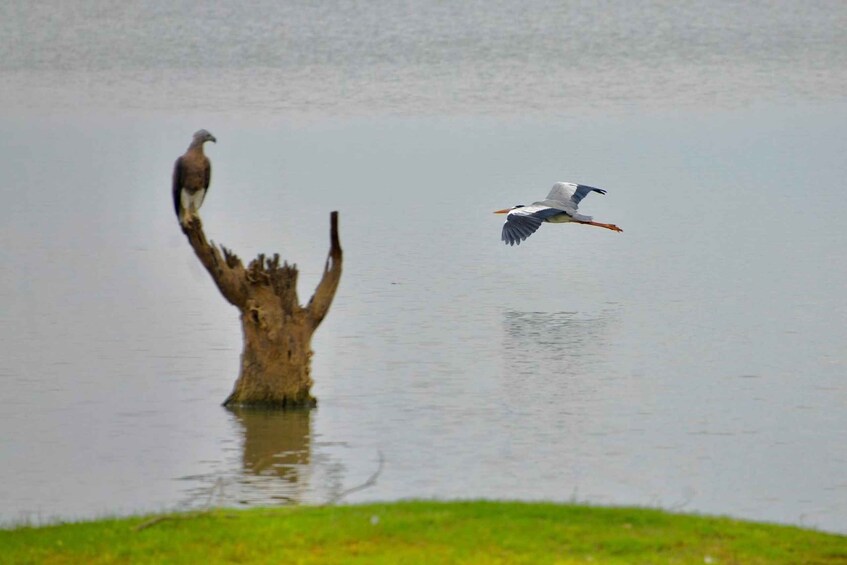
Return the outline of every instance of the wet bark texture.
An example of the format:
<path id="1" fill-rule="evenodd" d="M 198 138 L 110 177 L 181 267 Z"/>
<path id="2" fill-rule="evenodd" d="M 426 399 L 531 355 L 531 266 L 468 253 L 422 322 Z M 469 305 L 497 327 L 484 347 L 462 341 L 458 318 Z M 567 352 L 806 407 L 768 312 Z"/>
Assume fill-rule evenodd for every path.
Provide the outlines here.
<path id="1" fill-rule="evenodd" d="M 310 392 L 313 382 L 311 376 L 311 336 L 327 314 L 340 280 L 342 269 L 342 252 L 338 238 L 337 211 L 330 214 L 330 247 L 323 275 L 313 295 L 305 307 L 300 305 L 296 289 L 298 272 L 295 265 L 281 264 L 277 253 L 271 259 L 259 254 L 246 268 L 235 254 L 226 248 L 207 241 L 199 218 L 195 216 L 183 229 L 196 255 L 211 276 L 224 298 L 239 309 L 244 340 L 240 372 L 232 393 L 223 403 L 228 406 L 260 406 L 280 408 L 308 407 L 317 404 Z"/>

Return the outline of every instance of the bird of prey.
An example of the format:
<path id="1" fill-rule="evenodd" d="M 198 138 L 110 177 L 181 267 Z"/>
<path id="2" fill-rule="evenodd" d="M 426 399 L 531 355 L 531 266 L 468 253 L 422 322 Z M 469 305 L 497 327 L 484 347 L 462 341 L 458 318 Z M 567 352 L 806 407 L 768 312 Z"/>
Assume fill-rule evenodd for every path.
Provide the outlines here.
<path id="1" fill-rule="evenodd" d="M 175 211 L 182 226 L 186 226 L 199 209 L 202 204 L 209 187 L 211 174 L 211 165 L 203 150 L 204 143 L 208 141 L 216 142 L 216 138 L 204 128 L 194 133 L 192 141 L 185 153 L 176 160 L 173 173 L 173 185 L 172 189 Z"/>
<path id="2" fill-rule="evenodd" d="M 543 222 L 556 223 L 565 223 L 572 222 L 600 227 L 619 232 L 624 231 L 615 225 L 591 221 L 593 217 L 581 215 L 577 211 L 578 205 L 583 198 L 591 192 L 606 194 L 605 190 L 575 183 L 565 182 L 557 182 L 553 186 L 546 199 L 529 205 L 519 205 L 512 208 L 500 210 L 493 212 L 499 214 L 503 213 L 507 214 L 505 222 L 503 226 L 501 239 L 508 245 L 519 244 L 537 230 Z"/>

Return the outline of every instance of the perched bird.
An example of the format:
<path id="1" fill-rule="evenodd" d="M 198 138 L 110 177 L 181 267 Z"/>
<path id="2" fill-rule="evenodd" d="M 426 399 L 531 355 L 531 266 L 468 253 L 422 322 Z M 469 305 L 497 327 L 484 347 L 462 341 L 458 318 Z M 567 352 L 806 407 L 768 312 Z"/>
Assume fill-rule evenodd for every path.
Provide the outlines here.
<path id="1" fill-rule="evenodd" d="M 202 204 L 209 187 L 211 174 L 211 163 L 204 153 L 203 146 L 206 141 L 216 142 L 216 138 L 204 128 L 194 134 L 192 141 L 185 153 L 176 160 L 173 173 L 173 185 L 172 189 L 175 211 L 180 222 L 183 226 L 188 224 L 189 220 L 196 214 Z"/>
<path id="2" fill-rule="evenodd" d="M 582 215 L 577 213 L 578 204 L 588 194 L 593 191 L 605 195 L 605 190 L 584 185 L 566 182 L 557 182 L 553 186 L 546 199 L 527 206 L 519 205 L 512 208 L 493 212 L 499 214 L 506 213 L 507 217 L 502 229 L 502 241 L 510 245 L 519 244 L 537 230 L 543 222 L 556 223 L 564 223 L 573 222 L 600 227 L 619 232 L 624 231 L 613 224 L 608 224 L 592 221 L 592 217 Z"/>

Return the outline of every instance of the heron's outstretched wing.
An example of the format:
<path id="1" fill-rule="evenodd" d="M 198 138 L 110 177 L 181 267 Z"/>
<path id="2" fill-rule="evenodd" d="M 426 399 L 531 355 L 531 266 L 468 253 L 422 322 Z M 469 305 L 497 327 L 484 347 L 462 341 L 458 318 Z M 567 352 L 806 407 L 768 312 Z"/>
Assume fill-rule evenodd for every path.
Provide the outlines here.
<path id="1" fill-rule="evenodd" d="M 509 212 L 503 225 L 501 239 L 507 244 L 512 246 L 516 244 L 520 245 L 521 242 L 534 233 L 547 218 L 563 213 L 562 211 L 545 206 L 535 205 L 517 207 Z"/>
<path id="2" fill-rule="evenodd" d="M 184 177 L 184 172 L 182 160 L 182 156 L 176 160 L 176 161 L 174 166 L 172 192 L 175 211 L 178 218 L 180 217 L 181 211 L 181 193 Z"/>
<path id="3" fill-rule="evenodd" d="M 602 194 L 606 194 L 606 190 L 580 184 L 565 182 L 556 182 L 547 197 L 546 201 L 555 201 L 565 203 L 571 203 L 574 209 L 575 209 L 584 197 L 593 191 Z"/>

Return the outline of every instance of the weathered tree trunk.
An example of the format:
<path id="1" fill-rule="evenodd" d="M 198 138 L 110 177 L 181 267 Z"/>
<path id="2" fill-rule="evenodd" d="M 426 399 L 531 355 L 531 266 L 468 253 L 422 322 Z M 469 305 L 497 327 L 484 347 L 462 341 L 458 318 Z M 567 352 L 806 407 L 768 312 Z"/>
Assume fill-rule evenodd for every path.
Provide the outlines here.
<path id="1" fill-rule="evenodd" d="M 307 306 L 300 306 L 296 290 L 298 272 L 296 266 L 285 263 L 280 267 L 278 253 L 270 259 L 261 254 L 245 268 L 239 258 L 223 246 L 217 247 L 207 241 L 199 218 L 195 216 L 183 230 L 198 258 L 210 274 L 224 298 L 240 310 L 244 342 L 240 373 L 233 391 L 223 404 L 230 406 L 262 406 L 283 408 L 314 406 L 316 402 L 311 395 L 311 336 L 327 314 L 339 283 L 342 270 L 342 252 L 338 238 L 337 212 L 331 212 L 330 247 L 322 278 Z"/>

